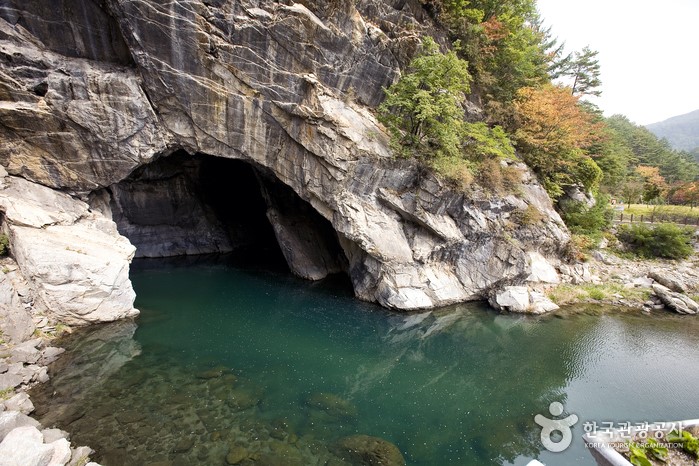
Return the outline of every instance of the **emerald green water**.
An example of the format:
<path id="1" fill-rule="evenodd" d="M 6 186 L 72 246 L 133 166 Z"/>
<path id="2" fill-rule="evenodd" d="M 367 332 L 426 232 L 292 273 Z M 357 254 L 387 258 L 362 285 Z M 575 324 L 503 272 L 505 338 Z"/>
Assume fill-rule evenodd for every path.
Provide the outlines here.
<path id="1" fill-rule="evenodd" d="M 343 281 L 335 279 L 313 284 L 274 270 L 241 268 L 218 261 L 141 261 L 133 267 L 132 278 L 141 315 L 135 324 L 124 322 L 84 331 L 63 343 L 68 350 L 53 370 L 53 380 L 31 395 L 42 408 L 37 417 L 44 422 L 71 431 L 73 444 L 87 444 L 99 451 L 95 458 L 106 466 L 171 461 L 163 464 L 224 465 L 227 453 L 236 447 L 248 457 L 239 464 L 345 464 L 336 446 L 342 437 L 365 433 L 394 443 L 410 465 L 455 465 L 526 464 L 532 457 L 550 465 L 595 464 L 580 440 L 584 422 L 637 422 L 699 418 L 699 319 L 662 313 L 650 315 L 580 306 L 539 318 L 500 314 L 479 303 L 414 315 L 394 314 L 354 299 Z M 533 416 L 545 414 L 554 400 L 579 417 L 572 446 L 561 454 L 544 451 Z"/>

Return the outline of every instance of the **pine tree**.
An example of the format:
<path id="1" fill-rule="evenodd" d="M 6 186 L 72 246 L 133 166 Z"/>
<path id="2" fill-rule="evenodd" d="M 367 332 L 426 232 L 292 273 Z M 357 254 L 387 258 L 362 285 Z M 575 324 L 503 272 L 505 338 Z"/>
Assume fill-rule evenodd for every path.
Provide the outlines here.
<path id="1" fill-rule="evenodd" d="M 572 94 L 580 96 L 589 95 L 600 96 L 602 91 L 598 89 L 602 83 L 600 77 L 600 66 L 597 58 L 598 52 L 592 50 L 587 46 L 580 52 L 574 53 L 574 56 L 570 63 L 570 69 L 567 74 L 573 79 L 572 86 Z"/>

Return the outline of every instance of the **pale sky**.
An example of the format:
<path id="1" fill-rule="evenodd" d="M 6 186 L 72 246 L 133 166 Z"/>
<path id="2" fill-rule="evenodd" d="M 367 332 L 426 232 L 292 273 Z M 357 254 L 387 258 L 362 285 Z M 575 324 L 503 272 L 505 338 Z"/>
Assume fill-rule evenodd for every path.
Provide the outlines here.
<path id="1" fill-rule="evenodd" d="M 586 45 L 597 52 L 601 69 L 602 97 L 593 101 L 602 108 L 607 116 L 618 113 L 624 114 L 635 123 L 645 125 L 699 109 L 699 0 L 537 0 L 539 10 L 546 26 L 551 26 L 553 35 L 565 42 L 568 51 L 579 50 Z"/>

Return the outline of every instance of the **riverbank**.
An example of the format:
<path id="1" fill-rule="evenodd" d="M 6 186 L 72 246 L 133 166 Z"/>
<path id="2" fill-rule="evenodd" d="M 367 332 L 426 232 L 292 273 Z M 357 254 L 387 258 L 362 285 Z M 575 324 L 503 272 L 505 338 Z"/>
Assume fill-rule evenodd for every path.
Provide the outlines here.
<path id="1" fill-rule="evenodd" d="M 93 451 L 90 447 L 70 445 L 70 433 L 43 425 L 28 415 L 35 413 L 36 408 L 26 392 L 37 384 L 48 382 L 50 378 L 50 366 L 65 350 L 52 345 L 53 340 L 64 332 L 69 331 L 69 327 L 51 321 L 40 308 L 35 309 L 31 289 L 17 269 L 16 263 L 10 257 L 2 257 L 0 261 L 0 453 L 0 465 L 42 466 L 99 466 L 88 461 Z"/>
<path id="2" fill-rule="evenodd" d="M 696 314 L 699 308 L 696 302 L 699 297 L 699 255 L 695 252 L 690 258 L 680 261 L 657 259 L 650 260 L 622 258 L 605 247 L 592 252 L 588 261 L 572 265 L 562 265 L 558 268 L 561 275 L 561 283 L 547 290 L 548 297 L 559 306 L 580 303 L 592 303 L 607 304 L 639 309 L 645 312 L 668 310 L 684 314 Z"/>
<path id="3" fill-rule="evenodd" d="M 60 429 L 43 426 L 29 415 L 35 412 L 35 407 L 27 392 L 32 386 L 49 381 L 48 368 L 65 350 L 51 345 L 51 338 L 44 337 L 31 339 L 16 345 L 5 343 L 0 344 L 0 456 L 2 465 L 43 466 L 100 466 L 89 460 L 89 456 L 95 452 L 89 447 L 71 445 L 69 433 Z"/>

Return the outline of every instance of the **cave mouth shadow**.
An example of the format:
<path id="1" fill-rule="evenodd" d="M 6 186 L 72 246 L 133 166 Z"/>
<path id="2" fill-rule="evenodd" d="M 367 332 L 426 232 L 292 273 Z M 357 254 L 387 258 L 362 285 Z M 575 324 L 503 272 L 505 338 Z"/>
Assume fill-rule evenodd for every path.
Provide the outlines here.
<path id="1" fill-rule="evenodd" d="M 109 211 L 120 233 L 128 238 L 136 248 L 136 258 L 173 258 L 169 262 L 191 263 L 200 260 L 211 261 L 214 255 L 220 256 L 217 260 L 233 265 L 249 268 L 291 272 L 303 278 L 317 280 L 328 276 L 347 272 L 347 260 L 335 231 L 330 222 L 267 169 L 245 160 L 217 157 L 199 153 L 192 155 L 182 149 L 168 155 L 164 155 L 137 169 L 127 178 L 91 196 L 91 203 Z"/>

